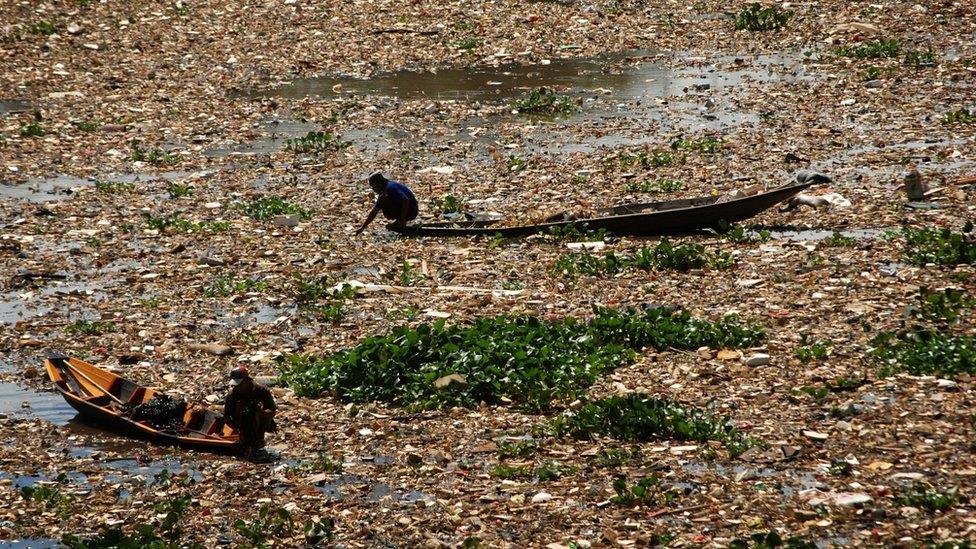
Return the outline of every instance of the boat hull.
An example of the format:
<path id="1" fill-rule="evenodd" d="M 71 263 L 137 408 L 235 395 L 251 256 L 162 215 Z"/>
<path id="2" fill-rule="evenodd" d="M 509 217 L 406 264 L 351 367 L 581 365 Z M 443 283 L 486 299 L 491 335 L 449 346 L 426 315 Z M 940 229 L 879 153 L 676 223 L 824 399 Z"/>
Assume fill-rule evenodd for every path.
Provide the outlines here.
<path id="1" fill-rule="evenodd" d="M 57 391 L 83 418 L 123 433 L 140 437 L 153 442 L 207 451 L 232 452 L 238 449 L 238 434 L 231 428 L 223 424 L 222 418 L 210 411 L 198 411 L 195 415 L 190 412 L 193 408 L 192 403 L 187 405 L 188 412 L 184 416 L 184 428 L 179 432 L 171 432 L 159 429 L 143 421 L 136 421 L 124 414 L 119 403 L 136 404 L 147 402 L 155 396 L 155 392 L 78 359 L 63 357 L 45 359 L 45 368 Z M 195 429 L 193 422 L 199 423 L 199 430 Z"/>
<path id="2" fill-rule="evenodd" d="M 668 207 L 665 202 L 628 207 L 624 206 L 610 210 L 623 211 L 640 208 L 655 210 L 647 212 L 625 213 L 572 221 L 564 221 L 522 226 L 496 227 L 494 221 L 482 222 L 428 224 L 389 228 L 406 236 L 431 236 L 438 237 L 488 235 L 496 235 L 504 237 L 519 237 L 546 232 L 571 225 L 585 226 L 587 230 L 604 230 L 619 236 L 652 236 L 690 233 L 706 229 L 712 229 L 751 218 L 776 205 L 791 198 L 809 187 L 812 183 L 789 185 L 754 195 L 720 202 L 714 197 L 673 202 L 692 204 L 682 207 Z"/>

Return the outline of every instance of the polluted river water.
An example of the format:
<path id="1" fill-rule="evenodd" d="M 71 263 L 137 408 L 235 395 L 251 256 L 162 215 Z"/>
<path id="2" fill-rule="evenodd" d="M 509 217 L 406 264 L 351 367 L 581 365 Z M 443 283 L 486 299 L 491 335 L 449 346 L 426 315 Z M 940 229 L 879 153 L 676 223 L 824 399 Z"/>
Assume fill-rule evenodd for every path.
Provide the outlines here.
<path id="1" fill-rule="evenodd" d="M 584 58 L 559 59 L 536 64 L 505 64 L 494 67 L 462 68 L 423 72 L 405 70 L 364 79 L 349 77 L 302 78 L 272 89 L 249 90 L 238 95 L 254 99 L 300 99 L 308 97 L 346 99 L 362 97 L 390 98 L 397 100 L 459 101 L 490 106 L 504 105 L 535 89 L 547 88 L 569 97 L 581 106 L 578 113 L 560 117 L 539 117 L 537 129 L 527 138 L 529 150 L 554 154 L 592 151 L 601 146 L 634 145 L 655 141 L 657 132 L 676 130 L 689 131 L 704 130 L 717 131 L 758 122 L 761 113 L 742 111 L 730 100 L 741 86 L 760 83 L 793 82 L 807 78 L 800 53 L 719 58 L 706 60 L 684 55 L 680 69 L 665 61 L 665 56 L 643 52 Z M 491 128 L 505 116 L 476 115 L 444 129 L 442 137 L 427 140 L 428 147 L 460 142 L 491 143 L 500 137 Z M 415 136 L 391 126 L 345 132 L 343 138 L 364 149 L 392 150 L 416 140 Z M 619 132 L 573 142 L 556 143 L 550 127 L 555 124 L 590 124 L 609 122 L 621 125 Z"/>

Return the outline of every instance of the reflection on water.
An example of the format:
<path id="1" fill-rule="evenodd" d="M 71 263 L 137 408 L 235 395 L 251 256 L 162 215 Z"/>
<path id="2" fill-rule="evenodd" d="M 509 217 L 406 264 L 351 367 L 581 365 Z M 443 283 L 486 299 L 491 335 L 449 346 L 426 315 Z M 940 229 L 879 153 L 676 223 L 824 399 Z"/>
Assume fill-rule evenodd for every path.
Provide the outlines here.
<path id="1" fill-rule="evenodd" d="M 546 64 L 508 64 L 495 67 L 488 66 L 455 68 L 423 72 L 405 70 L 364 79 L 345 77 L 325 77 L 298 79 L 277 88 L 246 92 L 247 97 L 277 97 L 293 99 L 336 96 L 339 89 L 342 94 L 388 96 L 404 99 L 428 98 L 441 100 L 456 99 L 486 101 L 505 100 L 524 95 L 529 90 L 546 87 L 569 93 L 600 93 L 615 101 L 676 96 L 691 91 L 704 91 L 739 85 L 745 81 L 793 80 L 801 77 L 802 69 L 795 56 L 788 54 L 757 57 L 753 66 L 730 70 L 719 70 L 707 65 L 698 65 L 678 70 L 656 57 L 643 52 L 628 52 L 592 58 L 558 59 Z M 777 66 L 791 69 L 785 72 L 772 69 Z M 733 61 L 732 57 L 721 57 L 716 61 Z"/>
<path id="2" fill-rule="evenodd" d="M 0 413 L 12 418 L 19 418 L 23 419 L 38 418 L 59 425 L 65 425 L 76 415 L 76 411 L 64 401 L 62 397 L 56 393 L 42 393 L 23 388 L 14 383 L 0 382 Z"/>

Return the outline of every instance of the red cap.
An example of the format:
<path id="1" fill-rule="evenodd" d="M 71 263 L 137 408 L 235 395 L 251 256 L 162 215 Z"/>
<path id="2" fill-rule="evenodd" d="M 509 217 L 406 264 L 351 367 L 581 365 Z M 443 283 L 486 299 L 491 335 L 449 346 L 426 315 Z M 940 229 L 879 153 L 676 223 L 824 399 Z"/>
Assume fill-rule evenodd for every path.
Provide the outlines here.
<path id="1" fill-rule="evenodd" d="M 232 369 L 230 372 L 230 377 L 231 379 L 230 384 L 234 386 L 238 385 L 242 380 L 249 377 L 249 371 L 245 366 L 241 365 Z"/>

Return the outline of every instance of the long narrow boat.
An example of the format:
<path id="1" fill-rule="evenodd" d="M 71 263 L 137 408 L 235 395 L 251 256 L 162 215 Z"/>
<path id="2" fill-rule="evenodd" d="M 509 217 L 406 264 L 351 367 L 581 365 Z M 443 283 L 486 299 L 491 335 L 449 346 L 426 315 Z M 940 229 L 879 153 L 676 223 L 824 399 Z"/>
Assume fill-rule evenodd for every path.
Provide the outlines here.
<path id="1" fill-rule="evenodd" d="M 723 200 L 721 195 L 696 198 L 623 205 L 601 211 L 598 217 L 519 226 L 497 226 L 499 220 L 420 224 L 396 228 L 390 225 L 390 229 L 408 236 L 430 236 L 439 237 L 485 235 L 499 235 L 505 237 L 517 237 L 546 232 L 556 228 L 575 225 L 591 230 L 605 230 L 615 235 L 645 236 L 688 233 L 710 228 L 714 228 L 748 219 L 796 195 L 810 186 L 814 182 L 803 182 L 786 185 L 764 192 L 738 198 Z"/>
<path id="2" fill-rule="evenodd" d="M 48 376 L 64 399 L 83 416 L 124 431 L 141 436 L 156 442 L 212 451 L 233 451 L 237 449 L 238 434 L 234 429 L 225 424 L 221 416 L 210 411 L 201 409 L 195 410 L 192 404 L 188 403 L 180 427 L 172 429 L 160 429 L 145 421 L 133 420 L 129 411 L 138 405 L 147 403 L 157 396 L 156 392 L 84 361 L 55 353 L 49 353 L 45 361 L 45 366 Z"/>

